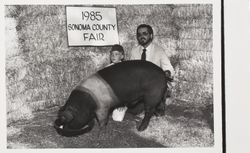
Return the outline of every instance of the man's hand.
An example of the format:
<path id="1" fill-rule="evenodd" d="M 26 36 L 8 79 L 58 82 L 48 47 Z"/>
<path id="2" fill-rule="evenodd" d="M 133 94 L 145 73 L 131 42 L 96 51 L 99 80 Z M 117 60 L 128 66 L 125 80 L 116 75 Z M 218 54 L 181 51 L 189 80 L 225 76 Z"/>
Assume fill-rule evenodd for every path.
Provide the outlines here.
<path id="1" fill-rule="evenodd" d="M 171 73 L 168 69 L 167 71 L 166 69 L 165 74 L 167 78 L 171 78 Z"/>
<path id="2" fill-rule="evenodd" d="M 172 82 L 173 80 L 171 77 L 171 72 L 169 70 L 165 70 L 167 71 L 164 71 L 167 79 L 168 81 Z"/>

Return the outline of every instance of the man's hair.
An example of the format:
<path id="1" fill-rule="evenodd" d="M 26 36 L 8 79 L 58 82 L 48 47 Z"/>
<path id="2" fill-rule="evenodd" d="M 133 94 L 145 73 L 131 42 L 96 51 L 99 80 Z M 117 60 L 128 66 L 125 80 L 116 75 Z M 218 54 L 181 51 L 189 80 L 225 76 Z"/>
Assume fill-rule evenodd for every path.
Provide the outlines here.
<path id="1" fill-rule="evenodd" d="M 147 28 L 150 34 L 153 34 L 153 30 L 151 26 L 146 24 L 142 24 L 137 27 L 137 32 L 138 34 L 138 30 L 141 28 Z"/>

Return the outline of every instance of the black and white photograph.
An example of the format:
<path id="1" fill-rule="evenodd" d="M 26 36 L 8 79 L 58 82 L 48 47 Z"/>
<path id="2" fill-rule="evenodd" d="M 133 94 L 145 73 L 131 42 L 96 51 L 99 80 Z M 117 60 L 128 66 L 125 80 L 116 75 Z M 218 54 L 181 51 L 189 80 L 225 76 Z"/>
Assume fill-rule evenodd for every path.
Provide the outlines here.
<path id="1" fill-rule="evenodd" d="M 224 53 L 222 11 L 222 1 L 203 0 L 186 3 L 182 2 L 164 1 L 160 3 L 101 3 L 87 2 L 77 3 L 33 4 L 7 3 L 3 5 L 4 19 L 4 47 L 5 57 L 4 62 L 5 116 L 4 121 L 6 129 L 5 139 L 7 151 L 19 149 L 51 149 L 143 149 L 161 149 L 165 152 L 202 152 L 220 153 L 225 152 L 225 94 L 223 73 L 224 67 Z"/>

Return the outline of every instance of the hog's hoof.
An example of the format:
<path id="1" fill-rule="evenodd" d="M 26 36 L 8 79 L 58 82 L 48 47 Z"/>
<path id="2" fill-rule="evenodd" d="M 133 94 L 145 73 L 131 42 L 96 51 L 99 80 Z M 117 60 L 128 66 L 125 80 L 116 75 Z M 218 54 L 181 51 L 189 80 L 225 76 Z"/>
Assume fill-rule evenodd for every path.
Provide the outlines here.
<path id="1" fill-rule="evenodd" d="M 145 125 L 141 125 L 136 129 L 139 131 L 143 131 L 148 127 Z"/>
<path id="2" fill-rule="evenodd" d="M 159 116 L 164 116 L 165 115 L 165 111 L 164 110 L 160 110 L 156 112 L 154 112 L 154 115 L 158 117 Z"/>

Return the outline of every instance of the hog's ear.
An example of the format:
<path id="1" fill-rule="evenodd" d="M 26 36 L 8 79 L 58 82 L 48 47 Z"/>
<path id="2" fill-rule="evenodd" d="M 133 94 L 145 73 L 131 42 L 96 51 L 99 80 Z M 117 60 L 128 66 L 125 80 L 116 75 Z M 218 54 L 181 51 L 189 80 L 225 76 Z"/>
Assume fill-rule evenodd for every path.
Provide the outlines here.
<path id="1" fill-rule="evenodd" d="M 63 106 L 59 109 L 58 114 L 61 114 L 65 109 L 65 105 Z"/>
<path id="2" fill-rule="evenodd" d="M 67 123 L 71 121 L 73 118 L 73 116 L 71 112 L 69 111 L 64 111 L 61 116 L 62 117 L 60 117 L 63 123 Z"/>
<path id="3" fill-rule="evenodd" d="M 62 126 L 62 121 L 59 117 L 59 119 L 56 119 L 54 123 L 58 128 L 61 124 Z"/>

